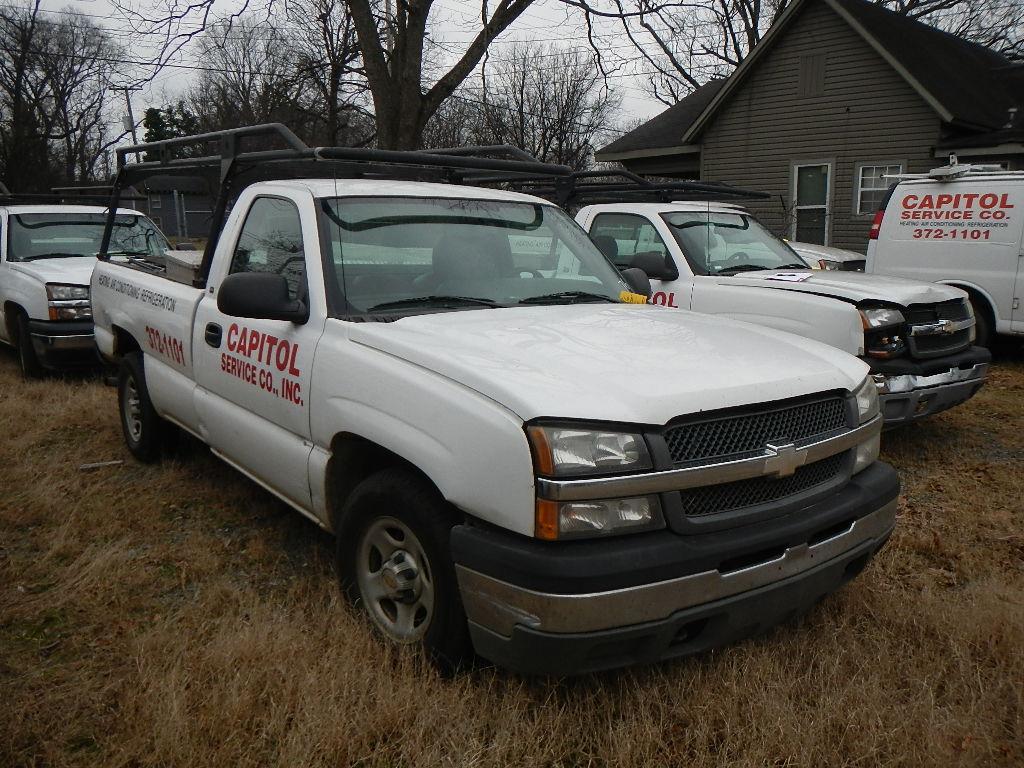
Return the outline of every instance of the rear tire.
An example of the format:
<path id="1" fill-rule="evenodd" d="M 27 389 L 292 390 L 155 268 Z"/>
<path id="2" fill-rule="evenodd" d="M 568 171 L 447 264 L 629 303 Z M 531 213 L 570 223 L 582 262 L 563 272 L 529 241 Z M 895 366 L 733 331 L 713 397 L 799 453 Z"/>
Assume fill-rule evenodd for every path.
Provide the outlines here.
<path id="1" fill-rule="evenodd" d="M 339 517 L 337 528 L 336 564 L 342 588 L 353 603 L 362 606 L 381 635 L 396 645 L 422 644 L 429 657 L 445 675 L 453 673 L 472 658 L 472 648 L 449 544 L 450 532 L 456 521 L 453 511 L 431 484 L 411 470 L 394 467 L 372 475 L 354 488 Z"/>
<path id="2" fill-rule="evenodd" d="M 17 320 L 17 345 L 19 362 L 23 377 L 27 379 L 37 379 L 43 376 L 44 370 L 38 359 L 33 346 L 28 324 L 28 319 L 26 315 L 20 314 Z"/>
<path id="3" fill-rule="evenodd" d="M 152 463 L 159 459 L 164 441 L 165 424 L 155 411 L 149 397 L 145 379 L 142 352 L 133 352 L 122 358 L 118 378 L 118 402 L 122 428 L 126 446 L 135 458 L 145 463 Z"/>
<path id="4" fill-rule="evenodd" d="M 993 323 L 987 305 L 973 296 L 971 296 L 970 301 L 975 317 L 975 344 L 984 347 L 990 347 L 993 339 Z"/>

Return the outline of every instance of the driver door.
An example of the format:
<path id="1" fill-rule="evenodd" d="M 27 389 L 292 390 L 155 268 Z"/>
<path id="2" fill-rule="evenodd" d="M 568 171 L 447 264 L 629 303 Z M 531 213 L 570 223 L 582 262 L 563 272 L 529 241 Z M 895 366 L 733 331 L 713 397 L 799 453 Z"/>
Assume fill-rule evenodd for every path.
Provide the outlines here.
<path id="1" fill-rule="evenodd" d="M 674 262 L 674 256 L 652 220 L 640 214 L 600 213 L 595 216 L 590 228 L 591 238 L 620 271 L 631 267 L 634 256 L 646 252 L 653 252 Z M 676 308 L 690 308 L 693 280 L 688 278 L 688 269 L 678 268 L 679 276 L 676 280 L 651 279 L 652 294 L 649 303 Z"/>
<path id="2" fill-rule="evenodd" d="M 223 313 L 217 306 L 217 287 L 226 275 L 241 272 L 260 272 L 286 275 L 291 298 L 300 298 L 312 308 L 320 305 L 310 286 L 322 292 L 323 283 L 317 264 L 316 222 L 310 206 L 305 206 L 306 221 L 294 200 L 263 195 L 250 200 L 241 230 L 228 255 L 218 249 L 217 269 L 198 308 L 194 328 L 193 348 L 195 357 L 196 407 L 208 443 L 217 454 L 251 476 L 259 477 L 274 492 L 305 511 L 311 508 L 308 462 L 312 449 L 309 400 L 311 369 L 316 344 L 323 330 L 325 317 L 315 310 L 304 325 L 288 321 L 233 317 Z"/>

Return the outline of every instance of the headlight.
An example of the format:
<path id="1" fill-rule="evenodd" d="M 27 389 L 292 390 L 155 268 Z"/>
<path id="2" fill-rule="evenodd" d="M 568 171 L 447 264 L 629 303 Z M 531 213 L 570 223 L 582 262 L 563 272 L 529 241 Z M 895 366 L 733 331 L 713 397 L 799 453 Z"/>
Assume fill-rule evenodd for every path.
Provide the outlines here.
<path id="1" fill-rule="evenodd" d="M 887 308 L 873 308 L 859 310 L 865 332 L 865 341 L 864 348 L 867 355 L 878 358 L 886 359 L 896 357 L 904 353 L 906 347 L 905 342 L 900 333 L 905 322 L 905 318 L 899 310 Z"/>
<path id="2" fill-rule="evenodd" d="M 550 540 L 592 537 L 649 530 L 665 527 L 658 495 L 627 498 L 560 502 L 542 499 L 537 500 L 535 534 L 538 538 Z"/>
<path id="3" fill-rule="evenodd" d="M 905 318 L 899 310 L 887 308 L 872 308 L 860 310 L 863 326 L 866 330 L 871 329 L 883 328 L 897 325 L 901 325 L 905 322 Z"/>
<path id="4" fill-rule="evenodd" d="M 543 426 L 531 426 L 527 430 L 533 453 L 536 471 L 543 476 L 575 476 L 651 469 L 652 463 L 643 435 L 618 432 Z"/>
<path id="5" fill-rule="evenodd" d="M 858 423 L 862 424 L 868 421 L 879 413 L 879 401 L 876 382 L 869 375 L 854 393 L 856 399 L 858 410 Z"/>
<path id="6" fill-rule="evenodd" d="M 92 318 L 89 287 L 78 285 L 54 284 L 46 284 L 48 300 L 49 319 L 57 321 L 64 320 L 79 320 Z"/>
<path id="7" fill-rule="evenodd" d="M 970 301 L 965 299 L 964 303 L 966 307 L 967 316 L 972 320 L 976 320 L 974 309 Z M 969 334 L 969 341 L 973 344 L 976 340 L 976 321 L 975 324 L 971 326 Z"/>
<path id="8" fill-rule="evenodd" d="M 858 410 L 858 424 L 864 424 L 879 414 L 880 408 L 876 382 L 869 375 L 854 393 Z M 858 445 L 855 450 L 854 474 L 868 467 L 878 459 L 880 447 L 880 433 L 875 433 L 872 437 Z"/>

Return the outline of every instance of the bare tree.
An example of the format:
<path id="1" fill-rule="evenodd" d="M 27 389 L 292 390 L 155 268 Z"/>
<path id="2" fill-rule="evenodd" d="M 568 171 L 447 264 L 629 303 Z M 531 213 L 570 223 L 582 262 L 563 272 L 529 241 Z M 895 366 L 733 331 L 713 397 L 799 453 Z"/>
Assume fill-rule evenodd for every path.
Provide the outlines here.
<path id="1" fill-rule="evenodd" d="M 292 0 L 287 7 L 286 18 L 294 22 L 296 31 L 291 37 L 290 44 L 295 54 L 295 64 L 306 91 L 303 107 L 311 124 L 312 141 L 317 144 L 334 145 L 363 144 L 374 137 L 372 115 L 367 108 L 367 84 L 363 73 L 354 23 L 343 0 Z"/>
<path id="2" fill-rule="evenodd" d="M 606 132 L 621 101 L 606 88 L 592 57 L 578 50 L 524 44 L 513 46 L 493 69 L 485 68 L 481 91 L 482 113 L 487 130 L 493 143 L 509 143 L 526 150 L 543 161 L 559 163 L 582 169 L 589 163 L 595 140 Z"/>
<path id="3" fill-rule="evenodd" d="M 0 6 L 0 171 L 13 189 L 43 189 L 57 181 L 76 182 L 92 180 L 101 173 L 107 148 L 124 134 L 109 131 L 112 117 L 108 100 L 109 86 L 121 78 L 118 69 L 123 53 L 103 29 L 69 10 L 56 20 L 42 17 L 38 1 L 28 9 L 6 5 Z"/>
<path id="4" fill-rule="evenodd" d="M 248 17 L 240 20 L 215 22 L 199 42 L 204 70 L 197 83 L 190 88 L 185 99 L 189 111 L 197 118 L 199 127 L 205 131 L 268 122 L 296 123 L 296 117 L 300 112 L 302 78 L 298 71 L 291 39 L 283 25 Z"/>
<path id="5" fill-rule="evenodd" d="M 467 44 L 445 46 L 446 60 L 455 62 L 432 70 L 426 64 L 432 56 L 440 60 L 429 34 L 429 19 L 436 0 L 340 0 L 348 9 L 356 34 L 366 80 L 372 99 L 379 147 L 398 149 L 415 148 L 421 144 L 424 128 L 440 107 L 477 68 L 492 42 L 515 22 L 536 0 L 477 0 L 461 4 L 474 12 L 480 20 Z M 137 6 L 130 0 L 111 0 L 141 33 L 162 35 L 166 42 L 155 64 L 160 65 L 213 23 L 215 0 L 149 0 L 163 5 L 161 10 L 149 5 Z M 596 18 L 615 19 L 631 18 L 689 5 L 679 1 L 655 0 L 555 0 L 565 6 L 582 12 L 589 34 Z M 269 16 L 281 0 L 247 0 L 227 18 L 235 22 L 257 4 Z"/>

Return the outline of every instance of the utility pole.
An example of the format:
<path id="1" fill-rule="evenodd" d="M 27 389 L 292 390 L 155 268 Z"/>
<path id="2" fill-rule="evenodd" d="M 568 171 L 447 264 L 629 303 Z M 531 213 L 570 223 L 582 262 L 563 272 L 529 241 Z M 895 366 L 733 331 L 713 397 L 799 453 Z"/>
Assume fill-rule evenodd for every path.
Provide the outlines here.
<path id="1" fill-rule="evenodd" d="M 125 86 L 115 88 L 115 90 L 120 90 L 124 92 L 127 109 L 127 113 L 125 129 L 131 132 L 133 144 L 139 144 L 130 95 L 130 92 L 143 90 L 141 86 Z M 140 154 L 136 151 L 136 161 L 141 162 Z"/>

